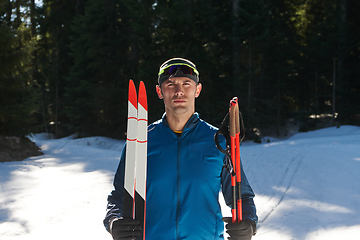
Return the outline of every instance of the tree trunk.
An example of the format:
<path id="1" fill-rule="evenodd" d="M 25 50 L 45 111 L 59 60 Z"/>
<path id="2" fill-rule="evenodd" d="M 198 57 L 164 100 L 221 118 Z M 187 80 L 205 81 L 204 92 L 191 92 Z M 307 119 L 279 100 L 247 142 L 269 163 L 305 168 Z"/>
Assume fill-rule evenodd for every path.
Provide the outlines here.
<path id="1" fill-rule="evenodd" d="M 347 0 L 339 0 L 339 24 L 338 37 L 339 35 L 338 44 L 338 64 L 337 68 L 338 94 L 338 101 L 339 109 L 338 107 L 339 116 L 342 120 L 346 122 L 347 117 L 348 113 L 346 104 L 347 100 L 346 87 L 346 69 L 347 47 Z"/>
<path id="2" fill-rule="evenodd" d="M 11 0 L 8 0 L 8 2 L 6 8 L 6 15 L 5 19 L 7 24 L 10 25 L 11 23 L 12 7 L 12 5 Z"/>
<path id="3" fill-rule="evenodd" d="M 315 87 L 314 85 L 315 91 L 315 125 L 317 125 L 317 117 L 319 113 L 319 109 L 318 92 L 318 68 L 316 65 L 315 72 Z"/>
<path id="4" fill-rule="evenodd" d="M 14 24 L 14 28 L 16 29 L 20 27 L 21 21 L 21 13 L 20 8 L 21 4 L 21 0 L 16 0 L 15 5 L 16 19 L 15 17 Z"/>
<path id="5" fill-rule="evenodd" d="M 239 19 L 238 21 L 239 15 L 238 16 L 239 8 L 239 0 L 234 0 L 232 1 L 233 5 L 232 8 L 233 12 L 232 31 L 233 29 L 232 36 L 233 37 L 232 44 L 232 49 L 233 47 L 232 55 L 233 75 L 233 85 L 235 92 L 236 93 L 240 92 L 240 75 L 241 71 L 240 66 L 241 66 L 240 51 L 240 46 L 239 33 L 238 35 L 239 29 Z"/>
<path id="6" fill-rule="evenodd" d="M 32 39 L 36 39 L 37 33 L 36 35 L 36 30 L 35 11 L 35 0 L 31 0 L 30 7 L 30 15 L 31 29 L 31 33 Z M 33 58 L 32 61 L 32 80 L 35 81 L 37 80 L 37 76 L 38 68 L 36 58 L 37 60 L 37 47 L 35 46 L 34 50 L 32 53 Z"/>
<path id="7" fill-rule="evenodd" d="M 267 46 L 269 46 L 269 34 L 270 30 L 269 28 L 269 24 L 266 24 L 265 34 L 265 44 L 263 44 L 263 46 L 261 50 L 261 68 L 260 87 L 260 99 L 263 100 L 264 100 L 264 85 L 266 81 L 266 74 L 268 62 L 268 51 Z M 270 22 L 269 5 L 269 0 L 264 0 L 263 9 L 264 14 L 266 14 L 266 22 L 268 23 Z"/>
<path id="8" fill-rule="evenodd" d="M 336 59 L 334 56 L 333 61 L 333 100 L 332 107 L 333 121 L 334 124 L 335 120 L 336 114 L 335 110 L 336 112 L 336 106 L 335 108 L 336 104 Z"/>
<path id="9" fill-rule="evenodd" d="M 84 15 L 84 5 L 82 0 L 77 0 L 76 3 L 76 11 L 78 15 Z"/>
<path id="10" fill-rule="evenodd" d="M 278 79 L 277 96 L 277 136 L 280 136 L 280 117 L 281 111 L 280 107 L 281 109 L 280 96 L 280 69 L 278 69 Z"/>
<path id="11" fill-rule="evenodd" d="M 30 5 L 30 17 L 31 27 L 31 31 L 32 37 L 35 37 L 36 31 L 35 13 L 35 0 L 31 0 Z"/>
<path id="12" fill-rule="evenodd" d="M 250 116 L 251 114 L 251 109 L 252 87 L 252 44 L 251 37 L 249 37 L 249 71 L 248 93 L 248 109 Z"/>
<path id="13" fill-rule="evenodd" d="M 56 83 L 56 87 L 55 91 L 56 91 L 55 96 L 56 100 L 55 98 L 55 138 L 58 139 L 58 103 L 59 105 L 58 100 L 58 79 L 57 77 Z"/>

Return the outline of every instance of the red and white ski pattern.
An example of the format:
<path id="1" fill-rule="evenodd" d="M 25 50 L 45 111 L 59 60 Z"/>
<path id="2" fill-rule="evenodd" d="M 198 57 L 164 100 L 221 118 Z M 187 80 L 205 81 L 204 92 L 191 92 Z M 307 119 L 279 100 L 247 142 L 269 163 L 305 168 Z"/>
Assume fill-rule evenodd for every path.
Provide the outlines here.
<path id="1" fill-rule="evenodd" d="M 130 79 L 129 84 L 128 111 L 127 142 L 125 168 L 125 172 L 124 187 L 126 191 L 124 193 L 124 217 L 138 219 L 143 227 L 143 231 L 141 239 L 145 238 L 146 189 L 147 165 L 147 134 L 148 116 L 147 97 L 144 82 L 140 81 L 138 100 L 136 94 L 136 90 L 134 82 Z"/>

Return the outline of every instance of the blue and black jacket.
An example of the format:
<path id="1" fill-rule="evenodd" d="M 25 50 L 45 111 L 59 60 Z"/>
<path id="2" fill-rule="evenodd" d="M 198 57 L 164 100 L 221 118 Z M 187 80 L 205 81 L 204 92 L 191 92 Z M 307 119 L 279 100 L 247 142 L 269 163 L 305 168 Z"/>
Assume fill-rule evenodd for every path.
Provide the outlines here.
<path id="1" fill-rule="evenodd" d="M 180 135 L 173 132 L 168 126 L 165 113 L 162 119 L 148 126 L 148 149 L 146 211 L 146 240 L 157 239 L 190 239 L 194 240 L 201 239 L 223 239 L 224 225 L 220 205 L 218 200 L 221 189 L 227 205 L 231 205 L 231 176 L 223 166 L 224 155 L 216 147 L 214 141 L 214 135 L 217 129 L 199 118 L 196 112 L 189 120 Z M 107 213 L 103 223 L 109 231 L 109 222 L 114 217 L 118 218 L 122 216 L 124 184 L 124 166 L 125 150 L 123 150 L 119 166 L 115 175 L 114 184 L 114 189 L 108 197 Z M 254 194 L 241 166 L 241 181 L 243 212 L 243 218 L 250 218 L 257 224 L 256 209 L 253 200 Z M 220 143 L 225 149 L 225 139 L 221 139 Z"/>

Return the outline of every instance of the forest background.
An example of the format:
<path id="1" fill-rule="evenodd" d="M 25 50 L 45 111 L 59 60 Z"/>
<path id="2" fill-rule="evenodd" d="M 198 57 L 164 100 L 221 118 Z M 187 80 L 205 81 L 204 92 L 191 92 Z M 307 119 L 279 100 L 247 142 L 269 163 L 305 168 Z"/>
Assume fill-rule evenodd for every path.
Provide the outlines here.
<path id="1" fill-rule="evenodd" d="M 360 125 L 360 13 L 360 0 L 230 0 L 226 1 L 204 0 L 27 0 L 0 0 L 0 135 L 21 136 L 38 132 L 51 132 L 58 138 L 77 132 L 84 136 L 98 135 L 124 139 L 126 132 L 128 79 L 134 79 L 138 86 L 140 79 L 146 83 L 149 102 L 149 122 L 159 119 L 164 111 L 163 105 L 155 93 L 158 69 L 161 63 L 172 57 L 183 57 L 191 60 L 197 65 L 203 85 L 203 91 L 195 106 L 202 118 L 214 125 L 219 126 L 228 109 L 229 101 L 233 96 L 238 96 L 248 138 L 254 139 L 261 134 L 286 135 L 285 126 L 290 123 L 298 126 L 301 132 L 323 127 L 324 123 L 335 125 Z"/>

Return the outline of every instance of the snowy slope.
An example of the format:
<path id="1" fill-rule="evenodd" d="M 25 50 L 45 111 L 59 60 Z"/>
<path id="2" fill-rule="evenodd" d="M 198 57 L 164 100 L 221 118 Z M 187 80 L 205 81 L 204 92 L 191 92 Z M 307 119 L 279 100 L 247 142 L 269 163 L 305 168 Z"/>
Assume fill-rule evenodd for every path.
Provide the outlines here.
<path id="1" fill-rule="evenodd" d="M 245 171 L 256 194 L 255 200 L 260 221 L 258 233 L 253 240 L 274 239 L 279 240 L 302 239 L 317 240 L 360 239 L 360 177 L 358 173 L 360 168 L 360 127 L 343 126 L 339 128 L 331 128 L 305 133 L 300 133 L 286 140 L 280 140 L 265 144 L 244 143 L 241 147 L 241 155 Z M 55 140 L 50 140 L 42 134 L 34 137 L 33 141 L 43 149 L 44 155 L 30 158 L 21 162 L 0 163 L 0 240 L 24 239 L 28 240 L 69 239 L 112 239 L 101 224 L 105 214 L 106 198 L 112 188 L 113 175 L 117 167 L 122 147 L 124 142 L 102 137 L 79 139 L 66 138 Z M 230 209 L 223 205 L 224 215 L 230 215 Z"/>
<path id="2" fill-rule="evenodd" d="M 112 188 L 112 182 L 113 174 L 117 167 L 120 154 L 119 150 L 105 150 L 98 147 L 108 148 L 115 141 L 100 137 L 96 142 L 93 137 L 87 141 L 83 139 L 75 140 L 68 138 L 56 140 L 45 140 L 41 135 L 38 141 L 35 137 L 36 143 L 42 148 L 44 155 L 40 157 L 34 157 L 22 162 L 15 162 L 1 163 L 0 168 L 0 240 L 14 239 L 39 240 L 105 239 L 111 239 L 110 235 L 105 231 L 102 222 L 105 212 L 106 198 Z M 122 147 L 124 142 L 117 141 L 115 148 Z M 103 142 L 109 142 L 108 146 Z"/>
<path id="3" fill-rule="evenodd" d="M 300 133 L 287 140 L 260 145 L 243 147 L 241 153 L 244 159 L 245 170 L 257 195 L 255 201 L 258 208 L 258 213 L 260 221 L 259 233 L 255 239 L 309 239 L 313 240 L 348 239 L 360 239 L 360 177 L 359 173 L 360 167 L 360 128 L 352 126 L 343 126 L 339 128 L 331 128 L 305 133 Z"/>

